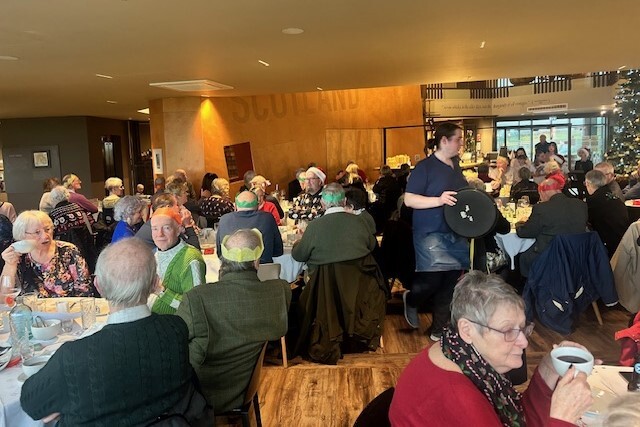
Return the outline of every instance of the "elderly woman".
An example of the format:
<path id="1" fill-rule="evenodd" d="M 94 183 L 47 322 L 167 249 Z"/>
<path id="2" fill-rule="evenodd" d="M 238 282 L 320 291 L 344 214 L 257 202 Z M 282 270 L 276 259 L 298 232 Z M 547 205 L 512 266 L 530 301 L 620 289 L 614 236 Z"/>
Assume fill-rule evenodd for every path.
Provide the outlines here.
<path id="1" fill-rule="evenodd" d="M 194 373 L 189 365 L 188 328 L 178 316 L 159 316 L 151 313 L 145 303 L 157 284 L 156 266 L 152 253 L 143 242 L 136 239 L 127 239 L 107 247 L 100 255 L 96 271 L 96 285 L 108 302 L 110 313 L 104 327 L 93 335 L 62 345 L 40 371 L 25 381 L 20 398 L 21 407 L 35 420 L 50 421 L 60 416 L 59 425 L 165 425 L 157 421 L 164 414 L 184 415 L 185 425 L 195 425 L 196 419 L 202 415 L 206 401 L 193 387 Z"/>
<path id="2" fill-rule="evenodd" d="M 576 161 L 574 169 L 576 172 L 581 171 L 585 173 L 585 174 L 593 169 L 593 163 L 590 159 L 590 152 L 587 147 L 583 147 L 578 150 L 577 154 L 580 159 Z"/>
<path id="3" fill-rule="evenodd" d="M 200 205 L 202 215 L 207 218 L 207 225 L 210 227 L 219 222 L 221 216 L 227 213 L 234 211 L 234 204 L 229 198 L 229 182 L 223 178 L 218 178 L 213 180 L 211 188 L 211 197 L 208 198 L 202 201 Z"/>
<path id="4" fill-rule="evenodd" d="M 176 208 L 161 208 L 155 211 L 150 221 L 153 241 L 158 249 L 155 253 L 155 257 L 157 264 L 157 271 L 163 290 L 156 300 L 149 300 L 153 312 L 160 314 L 174 314 L 182 299 L 182 295 L 190 289 L 205 282 L 206 265 L 200 251 L 179 238 L 182 232 L 182 218 Z"/>
<path id="5" fill-rule="evenodd" d="M 94 296 L 94 292 L 88 267 L 86 262 L 75 245 L 53 239 L 53 222 L 48 215 L 40 211 L 31 210 L 22 212 L 17 218 L 13 227 L 13 236 L 15 240 L 22 240 L 29 239 L 34 241 L 36 247 L 30 252 L 26 254 L 17 253 L 11 245 L 1 253 L 5 264 L 1 274 L 15 278 L 22 288 L 22 292 L 30 292 L 35 291 L 42 297 Z"/>
<path id="6" fill-rule="evenodd" d="M 445 327 L 441 341 L 425 350 L 412 360 L 399 378 L 389 413 L 391 424 L 395 426 L 454 426 L 471 424 L 482 427 L 513 426 L 572 426 L 592 404 L 591 391 L 584 374 L 572 367 L 562 378 L 554 371 L 549 353 L 543 357 L 525 393 L 521 396 L 504 375 L 511 370 L 521 367 L 523 353 L 533 329 L 533 324 L 526 324 L 523 299 L 499 277 L 475 271 L 467 274 L 456 286 L 451 305 L 451 325 Z M 581 346 L 564 340 L 560 346 Z"/>
<path id="7" fill-rule="evenodd" d="M 135 236 L 136 233 L 142 224 L 142 211 L 146 205 L 141 199 L 135 196 L 125 196 L 116 203 L 114 210 L 114 218 L 118 222 L 114 231 L 111 242 L 114 243 L 122 239 Z"/>
<path id="8" fill-rule="evenodd" d="M 70 194 L 69 202 L 76 203 L 89 213 L 97 213 L 99 208 L 95 205 L 90 201 L 83 195 L 77 192 L 82 188 L 82 182 L 79 177 L 73 174 L 68 174 L 63 177 L 62 185 L 69 190 Z"/>
<path id="9" fill-rule="evenodd" d="M 275 205 L 271 202 L 265 199 L 265 192 L 260 186 L 253 188 L 252 192 L 257 195 L 258 203 L 258 210 L 268 213 L 272 215 L 275 221 L 277 226 L 281 226 L 281 220 L 279 216 L 278 211 Z"/>
<path id="10" fill-rule="evenodd" d="M 43 194 L 39 203 L 39 210 L 40 210 L 48 214 L 54 207 L 50 200 L 50 193 L 52 189 L 60 184 L 59 179 L 55 177 L 51 177 L 43 180 Z"/>
<path id="11" fill-rule="evenodd" d="M 273 204 L 277 211 L 277 213 L 280 219 L 284 218 L 284 212 L 281 207 L 278 199 L 272 195 L 268 193 L 267 189 L 272 183 L 264 177 L 260 175 L 256 175 L 250 182 L 251 186 L 250 190 L 260 187 L 264 193 L 264 200 Z"/>
<path id="12" fill-rule="evenodd" d="M 114 208 L 116 204 L 124 193 L 123 181 L 117 177 L 109 177 L 105 182 L 105 188 L 110 194 L 102 200 L 102 205 L 103 209 L 110 209 Z"/>

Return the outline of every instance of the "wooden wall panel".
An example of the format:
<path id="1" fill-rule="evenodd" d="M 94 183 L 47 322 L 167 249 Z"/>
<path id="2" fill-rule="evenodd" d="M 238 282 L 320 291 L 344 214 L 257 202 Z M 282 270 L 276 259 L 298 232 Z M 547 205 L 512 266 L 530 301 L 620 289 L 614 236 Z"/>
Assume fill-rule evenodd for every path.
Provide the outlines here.
<path id="1" fill-rule="evenodd" d="M 418 161 L 425 157 L 423 149 L 425 141 L 424 138 L 424 127 L 415 127 L 411 128 L 387 129 L 387 151 L 386 156 L 390 157 L 402 154 L 409 155 L 411 159 L 411 164 L 414 165 L 417 163 L 416 156 L 419 156 Z"/>
<path id="2" fill-rule="evenodd" d="M 374 168 L 379 167 L 382 157 L 382 129 L 331 129 L 326 131 L 327 159 L 326 163 L 329 181 L 333 179 L 338 171 L 345 168 L 348 161 L 355 161 L 361 169 L 365 171 L 367 175 L 370 179 L 374 179 L 378 176 Z"/>

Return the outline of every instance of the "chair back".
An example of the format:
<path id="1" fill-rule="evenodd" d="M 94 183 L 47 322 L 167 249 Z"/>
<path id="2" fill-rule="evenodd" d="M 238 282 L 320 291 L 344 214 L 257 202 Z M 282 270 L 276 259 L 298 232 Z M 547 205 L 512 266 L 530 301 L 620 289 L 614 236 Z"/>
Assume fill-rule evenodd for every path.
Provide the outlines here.
<path id="1" fill-rule="evenodd" d="M 353 427 L 386 427 L 391 425 L 388 416 L 389 410 L 394 394 L 395 388 L 391 387 L 377 396 L 370 402 L 366 406 L 356 420 Z"/>
<path id="2" fill-rule="evenodd" d="M 265 354 L 268 342 L 265 342 L 263 345 L 259 356 L 254 367 L 253 371 L 246 389 L 245 388 L 245 392 L 243 406 L 250 405 L 253 399 L 257 392 L 259 386 L 262 368 Z"/>
<path id="3" fill-rule="evenodd" d="M 257 271 L 257 275 L 260 281 L 272 280 L 280 278 L 281 264 L 273 263 L 267 263 L 265 264 L 260 264 Z"/>

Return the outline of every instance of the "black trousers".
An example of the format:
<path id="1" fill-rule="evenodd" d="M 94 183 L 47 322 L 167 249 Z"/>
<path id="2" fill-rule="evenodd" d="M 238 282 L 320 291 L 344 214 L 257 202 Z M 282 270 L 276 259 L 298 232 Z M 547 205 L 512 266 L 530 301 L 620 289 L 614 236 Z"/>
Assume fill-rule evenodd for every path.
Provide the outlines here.
<path id="1" fill-rule="evenodd" d="M 407 301 L 408 305 L 419 309 L 429 301 L 433 315 L 433 320 L 431 328 L 431 332 L 439 333 L 442 329 L 450 320 L 450 306 L 454 289 L 458 279 L 462 273 L 461 269 L 452 271 L 430 272 L 416 272 L 411 287 L 411 291 L 407 297 Z"/>

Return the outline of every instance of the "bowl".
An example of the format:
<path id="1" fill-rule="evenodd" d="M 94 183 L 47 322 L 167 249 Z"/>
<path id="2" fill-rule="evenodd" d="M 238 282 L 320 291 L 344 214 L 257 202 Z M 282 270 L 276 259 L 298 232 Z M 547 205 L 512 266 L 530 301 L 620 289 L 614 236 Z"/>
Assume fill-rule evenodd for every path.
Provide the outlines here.
<path id="1" fill-rule="evenodd" d="M 590 375 L 594 365 L 594 358 L 591 353 L 583 349 L 576 347 L 556 347 L 551 353 L 552 363 L 555 369 L 560 376 L 564 376 L 567 371 L 572 365 L 576 367 L 576 369 Z"/>
<path id="2" fill-rule="evenodd" d="M 50 358 L 50 356 L 36 356 L 23 361 L 22 366 L 23 371 L 26 376 L 29 377 L 33 375 L 43 368 L 46 364 Z"/>
<path id="3" fill-rule="evenodd" d="M 30 240 L 26 239 L 28 240 L 22 240 L 14 242 L 11 246 L 13 247 L 15 251 L 19 253 L 24 254 L 31 252 L 36 246 L 37 242 L 34 240 Z"/>
<path id="4" fill-rule="evenodd" d="M 31 328 L 32 334 L 34 339 L 43 341 L 50 340 L 54 338 L 62 332 L 61 320 L 57 319 L 53 319 L 49 320 L 44 320 L 44 327 L 39 327 L 33 324 Z"/>

